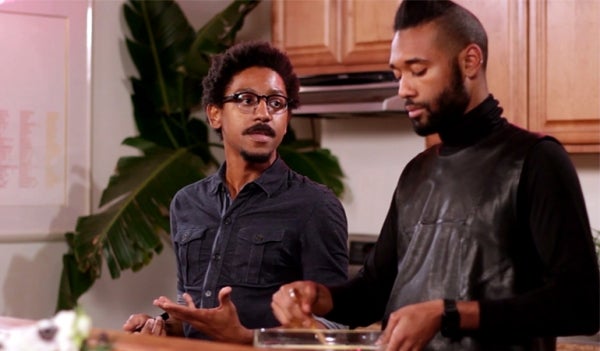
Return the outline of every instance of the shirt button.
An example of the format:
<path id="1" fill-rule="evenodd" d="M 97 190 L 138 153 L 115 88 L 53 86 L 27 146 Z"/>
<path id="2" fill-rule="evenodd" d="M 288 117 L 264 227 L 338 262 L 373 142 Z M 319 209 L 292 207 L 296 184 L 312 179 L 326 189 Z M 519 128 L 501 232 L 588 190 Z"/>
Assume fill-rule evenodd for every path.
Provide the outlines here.
<path id="1" fill-rule="evenodd" d="M 213 259 L 218 261 L 220 259 L 220 255 L 219 254 L 215 254 L 214 256 L 213 254 Z"/>
<path id="2" fill-rule="evenodd" d="M 207 297 L 209 297 L 213 294 L 212 293 L 210 290 L 206 290 L 208 291 L 205 291 L 204 295 Z"/>
<path id="3" fill-rule="evenodd" d="M 264 240 L 264 236 L 262 234 L 259 234 L 255 235 L 255 241 L 258 242 L 262 242 Z"/>
<path id="4" fill-rule="evenodd" d="M 230 224 L 231 223 L 231 219 L 229 217 L 225 219 L 224 223 L 226 224 Z"/>

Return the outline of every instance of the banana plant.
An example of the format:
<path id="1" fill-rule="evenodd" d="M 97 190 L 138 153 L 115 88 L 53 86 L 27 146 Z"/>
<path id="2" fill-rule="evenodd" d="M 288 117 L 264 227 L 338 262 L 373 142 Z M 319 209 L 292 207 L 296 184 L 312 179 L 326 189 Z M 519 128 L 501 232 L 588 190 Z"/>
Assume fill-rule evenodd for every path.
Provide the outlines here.
<path id="1" fill-rule="evenodd" d="M 209 127 L 203 119 L 195 117 L 202 95 L 202 80 L 208 71 L 211 57 L 234 44 L 236 35 L 243 25 L 245 17 L 259 4 L 260 0 L 235 0 L 197 31 L 192 28 L 178 4 L 172 0 L 149 1 L 141 0 L 129 0 L 123 6 L 125 19 L 132 37 L 126 39 L 128 52 L 138 72 L 139 77 L 130 77 L 132 92 L 131 98 L 138 135 L 126 138 L 122 143 L 138 150 L 140 155 L 122 157 L 101 196 L 99 210 L 90 215 L 79 217 L 74 231 L 65 234 L 69 250 L 63 256 L 63 266 L 56 310 L 76 308 L 79 297 L 89 290 L 100 275 L 105 262 L 112 279 L 117 279 L 123 270 L 138 271 L 148 264 L 155 254 L 160 254 L 165 242 L 169 245 L 169 204 L 176 191 L 186 185 L 203 178 L 218 167 L 219 162 L 212 153 L 213 148 L 223 146 L 209 142 Z M 344 190 L 343 173 L 337 159 L 329 150 L 320 148 L 315 138 L 299 141 L 289 127 L 288 132 L 278 151 L 292 169 L 328 186 L 339 196 Z"/>

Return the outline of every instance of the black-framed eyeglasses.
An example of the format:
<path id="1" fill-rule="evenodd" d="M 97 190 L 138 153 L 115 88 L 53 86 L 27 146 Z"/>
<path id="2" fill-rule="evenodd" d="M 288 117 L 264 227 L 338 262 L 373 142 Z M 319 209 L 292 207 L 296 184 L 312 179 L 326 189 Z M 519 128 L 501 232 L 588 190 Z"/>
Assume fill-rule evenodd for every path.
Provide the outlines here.
<path id="1" fill-rule="evenodd" d="M 268 112 L 272 114 L 280 114 L 286 111 L 290 101 L 287 97 L 278 94 L 266 95 L 261 95 L 251 92 L 239 92 L 226 96 L 223 97 L 223 103 L 234 102 L 242 113 L 251 114 L 255 112 L 259 104 L 261 99 L 265 99 Z"/>

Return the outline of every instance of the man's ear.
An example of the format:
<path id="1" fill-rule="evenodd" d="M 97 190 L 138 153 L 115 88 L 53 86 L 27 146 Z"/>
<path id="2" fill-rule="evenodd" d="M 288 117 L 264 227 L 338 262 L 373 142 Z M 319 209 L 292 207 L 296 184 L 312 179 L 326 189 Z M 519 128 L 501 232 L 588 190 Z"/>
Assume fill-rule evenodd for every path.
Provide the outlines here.
<path id="1" fill-rule="evenodd" d="M 465 77 L 471 79 L 475 77 L 481 70 L 484 70 L 483 53 L 481 49 L 478 45 L 474 44 L 470 44 L 462 51 L 460 55 L 460 59 L 461 69 Z"/>
<path id="2" fill-rule="evenodd" d="M 221 119 L 222 115 L 221 110 L 220 108 L 213 104 L 210 104 L 206 106 L 205 110 L 209 124 L 213 129 L 217 129 L 221 128 L 222 124 Z"/>

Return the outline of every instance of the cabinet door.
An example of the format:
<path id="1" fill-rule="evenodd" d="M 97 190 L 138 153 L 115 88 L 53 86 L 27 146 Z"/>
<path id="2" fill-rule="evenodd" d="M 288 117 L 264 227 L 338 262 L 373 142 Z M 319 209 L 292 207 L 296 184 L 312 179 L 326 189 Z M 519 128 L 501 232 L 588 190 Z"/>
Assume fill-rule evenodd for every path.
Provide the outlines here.
<path id="1" fill-rule="evenodd" d="M 503 115 L 510 121 L 524 128 L 528 128 L 527 113 L 527 29 L 526 6 L 524 1 L 488 0 L 484 1 L 478 0 L 457 0 L 456 2 L 468 9 L 480 20 L 488 35 L 488 62 L 486 72 L 489 90 L 500 103 L 504 111 Z"/>
<path id="2" fill-rule="evenodd" d="M 286 51 L 295 67 L 298 73 L 309 71 L 313 67 L 338 65 L 340 60 L 337 48 L 338 43 L 337 39 L 338 15 L 337 0 L 312 0 L 308 1 L 296 0 L 274 0 L 272 18 L 272 40 L 274 45 Z"/>
<path id="3" fill-rule="evenodd" d="M 393 37 L 394 16 L 399 5 L 400 0 L 340 0 L 340 7 L 341 11 L 340 22 L 341 31 L 340 35 L 341 61 L 345 66 L 378 64 L 382 65 L 382 69 L 389 69 L 389 61 L 391 41 Z"/>
<path id="4" fill-rule="evenodd" d="M 529 110 L 531 130 L 543 132 L 557 137 L 567 148 L 570 152 L 600 152 L 600 39 L 600 2 L 596 0 L 548 0 L 530 2 L 530 22 L 531 26 L 530 41 L 530 103 Z"/>
<path id="5" fill-rule="evenodd" d="M 389 50 L 393 33 L 393 18 L 400 0 L 273 0 L 272 33 L 273 43 L 287 52 L 299 74 L 311 74 L 349 72 L 388 69 Z"/>

